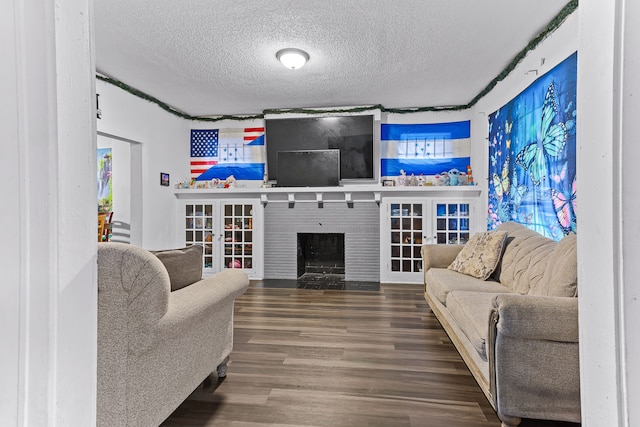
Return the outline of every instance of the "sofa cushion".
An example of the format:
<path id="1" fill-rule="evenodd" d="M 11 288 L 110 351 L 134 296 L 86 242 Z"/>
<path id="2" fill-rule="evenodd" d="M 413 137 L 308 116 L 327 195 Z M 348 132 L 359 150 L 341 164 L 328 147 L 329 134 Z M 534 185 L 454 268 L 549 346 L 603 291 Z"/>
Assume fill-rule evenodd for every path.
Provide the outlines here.
<path id="1" fill-rule="evenodd" d="M 493 301 L 496 296 L 494 293 L 459 291 L 453 291 L 448 294 L 446 304 L 447 308 L 455 322 L 469 340 L 479 355 L 486 361 L 487 359 L 486 343 L 489 329 L 489 317 L 494 305 Z"/>
<path id="2" fill-rule="evenodd" d="M 493 231 L 474 234 L 458 254 L 453 262 L 449 265 L 449 269 L 481 279 L 486 280 L 494 271 L 500 259 L 507 236 L 507 233 L 502 231 Z"/>
<path id="3" fill-rule="evenodd" d="M 447 295 L 453 291 L 467 291 L 493 293 L 509 293 L 510 290 L 494 280 L 483 280 L 447 269 L 443 268 L 431 268 L 425 275 L 425 282 L 432 295 L 442 304 L 446 305 Z"/>
<path id="4" fill-rule="evenodd" d="M 171 286 L 171 291 L 178 290 L 194 283 L 202 279 L 202 261 L 203 247 L 200 245 L 194 245 L 183 248 L 155 251 L 150 251 L 154 254 L 162 261 L 169 275 Z"/>
<path id="5" fill-rule="evenodd" d="M 577 296 L 577 237 L 574 233 L 565 237 L 556 244 L 554 249 L 548 258 L 542 279 L 530 288 L 529 294 L 543 296 L 573 297 Z"/>
<path id="6" fill-rule="evenodd" d="M 504 222 L 496 230 L 508 232 L 508 237 L 502 257 L 492 277 L 516 293 L 527 294 L 531 286 L 535 286 L 543 277 L 548 259 L 556 245 L 554 241 L 516 222 Z"/>

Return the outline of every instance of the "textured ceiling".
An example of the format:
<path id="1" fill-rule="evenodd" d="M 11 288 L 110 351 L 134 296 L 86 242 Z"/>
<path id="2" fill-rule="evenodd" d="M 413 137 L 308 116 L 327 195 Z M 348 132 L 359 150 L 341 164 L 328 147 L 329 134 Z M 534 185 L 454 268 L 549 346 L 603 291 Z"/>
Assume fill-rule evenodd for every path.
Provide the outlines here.
<path id="1" fill-rule="evenodd" d="M 391 108 L 458 105 L 468 104 L 553 18 L 566 5 L 565 1 L 484 0 L 480 1 L 458 0 L 246 0 L 95 0 L 95 36 L 97 71 L 127 84 L 191 115 L 256 114 L 266 109 L 356 106 L 378 104 Z M 283 68 L 274 55 L 283 47 L 301 48 L 311 55 L 306 67 L 294 71 Z"/>

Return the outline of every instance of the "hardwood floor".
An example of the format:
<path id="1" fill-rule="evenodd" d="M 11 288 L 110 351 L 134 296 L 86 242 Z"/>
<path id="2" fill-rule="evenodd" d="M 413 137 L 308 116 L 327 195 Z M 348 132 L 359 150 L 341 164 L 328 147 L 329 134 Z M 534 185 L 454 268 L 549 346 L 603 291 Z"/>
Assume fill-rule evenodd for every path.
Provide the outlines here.
<path id="1" fill-rule="evenodd" d="M 234 349 L 231 355 L 227 379 L 219 382 L 215 379 L 206 380 L 162 425 L 166 427 L 191 426 L 360 426 L 499 427 L 499 420 L 426 303 L 419 285 L 383 285 L 379 291 L 349 291 L 263 288 L 253 286 L 236 302 L 234 325 Z M 522 426 L 567 426 L 572 424 L 525 421 Z"/>

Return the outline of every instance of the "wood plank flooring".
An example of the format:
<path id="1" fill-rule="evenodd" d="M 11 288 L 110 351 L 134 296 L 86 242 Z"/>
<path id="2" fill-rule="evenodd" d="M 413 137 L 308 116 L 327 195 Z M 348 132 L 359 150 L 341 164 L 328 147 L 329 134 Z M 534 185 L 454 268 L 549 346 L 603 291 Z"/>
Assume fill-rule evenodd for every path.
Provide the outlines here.
<path id="1" fill-rule="evenodd" d="M 287 426 L 291 427 L 360 426 L 498 427 L 501 423 L 426 303 L 420 285 L 383 285 L 379 292 L 264 288 L 253 286 L 235 302 L 234 349 L 230 357 L 228 376 L 222 381 L 208 379 L 163 423 L 163 427 L 206 426 Z M 568 426 L 573 424 L 524 421 L 522 426 Z"/>

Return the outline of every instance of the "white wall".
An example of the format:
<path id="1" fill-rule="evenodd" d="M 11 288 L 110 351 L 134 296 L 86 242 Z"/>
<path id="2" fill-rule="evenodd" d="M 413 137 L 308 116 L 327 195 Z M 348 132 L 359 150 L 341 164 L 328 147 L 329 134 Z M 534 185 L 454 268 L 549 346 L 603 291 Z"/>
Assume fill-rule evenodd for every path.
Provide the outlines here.
<path id="1" fill-rule="evenodd" d="M 579 201 L 581 230 L 590 230 L 578 238 L 580 331 L 583 426 L 631 426 L 640 425 L 640 364 L 640 339 L 637 328 L 640 323 L 639 298 L 640 248 L 638 244 L 639 204 L 635 173 L 640 160 L 638 145 L 640 102 L 637 96 L 640 72 L 640 30 L 636 24 L 640 18 L 638 2 L 623 0 L 606 2 L 583 2 L 580 6 L 580 33 L 578 67 L 578 112 L 577 132 L 580 136 L 578 154 L 578 172 L 581 187 L 589 190 L 581 192 Z"/>
<path id="2" fill-rule="evenodd" d="M 636 1 L 623 1 L 625 15 L 621 23 L 625 29 L 622 35 L 624 42 L 620 52 L 624 63 L 621 67 L 622 77 L 620 96 L 622 106 L 620 115 L 622 144 L 619 157 L 621 166 L 616 175 L 621 182 L 621 218 L 617 232 L 622 239 L 622 265 L 620 301 L 622 356 L 620 369 L 622 373 L 623 401 L 622 411 L 628 426 L 640 425 L 640 408 L 637 404 L 640 400 L 640 337 L 636 328 L 640 323 L 640 262 L 640 247 L 636 238 L 640 235 L 640 199 L 634 175 L 640 162 L 640 145 L 636 142 L 640 133 L 640 100 L 637 96 L 640 90 L 640 27 L 636 24 L 640 18 L 640 3 Z"/>
<path id="3" fill-rule="evenodd" d="M 18 55 L 5 52 L 4 46 L 16 46 L 18 36 L 23 24 L 15 21 L 15 2 L 7 5 L 0 16 L 0 37 L 3 41 L 2 48 L 3 64 L 0 70 L 0 91 L 3 95 L 0 99 L 0 123 L 5 139 L 2 143 L 3 154 L 0 158 L 0 180 L 6 187 L 3 192 L 3 206 L 19 208 L 5 209 L 0 218 L 0 267 L 3 272 L 3 297 L 0 301 L 0 335 L 2 339 L 3 350 L 0 354 L 0 423 L 10 425 L 18 425 L 18 419 L 22 420 L 25 402 L 23 397 L 24 381 L 20 366 L 22 357 L 21 343 L 24 339 L 21 330 L 24 314 L 24 305 L 21 301 L 23 290 L 27 285 L 23 279 L 22 252 L 20 244 L 22 239 L 20 206 L 22 202 L 20 168 L 21 150 L 19 139 L 21 130 L 18 111 L 15 107 L 20 96 L 16 82 L 19 76 Z"/>
<path id="4" fill-rule="evenodd" d="M 581 384 L 583 405 L 589 405 L 590 413 L 585 425 L 602 425 L 623 426 L 624 422 L 619 405 L 621 401 L 618 370 L 620 353 L 618 307 L 618 276 L 619 238 L 614 232 L 619 213 L 619 190 L 615 189 L 616 145 L 620 143 L 616 139 L 614 84 L 619 84 L 614 68 L 615 54 L 614 49 L 616 0 L 595 8 L 587 4 L 581 7 L 581 34 L 578 64 L 579 72 L 577 106 L 579 113 L 577 132 L 581 137 L 578 141 L 578 174 L 580 188 L 589 188 L 588 192 L 580 193 L 578 201 L 580 227 L 589 229 L 590 233 L 581 234 L 578 241 L 579 275 L 580 344 L 583 357 L 581 364 Z"/>
<path id="5" fill-rule="evenodd" d="M 151 249 L 161 249 L 181 246 L 185 243 L 179 240 L 176 231 L 180 226 L 177 200 L 173 194 L 173 184 L 188 175 L 189 167 L 189 136 L 190 123 L 166 112 L 156 105 L 132 95 L 108 83 L 97 81 L 96 89 L 100 96 L 100 107 L 103 117 L 97 121 L 98 131 L 139 142 L 140 146 L 132 146 L 133 150 L 140 150 L 140 165 L 138 170 L 132 165 L 132 180 L 141 179 L 141 188 L 132 190 L 132 215 L 140 214 L 141 222 L 139 231 L 136 224 L 132 221 L 132 243 Z M 172 185 L 168 187 L 160 186 L 160 172 L 169 173 Z M 136 200 L 141 200 L 139 207 L 133 206 Z"/>
<path id="6" fill-rule="evenodd" d="M 0 424 L 23 426 L 41 425 L 80 426 L 95 426 L 97 314 L 96 260 L 95 111 L 94 69 L 91 2 L 86 0 L 69 0 L 59 4 L 49 0 L 34 0 L 28 3 L 16 0 L 5 2 L 1 16 L 2 50 L 0 117 L 4 134 L 0 159 L 0 179 L 7 188 L 3 192 L 3 212 L 0 218 L 0 269 L 3 273 L 0 327 L 3 346 L 0 357 Z"/>
<path id="7" fill-rule="evenodd" d="M 260 127 L 264 127 L 264 119 L 253 119 L 243 121 L 229 120 L 211 121 L 207 122 L 203 121 L 191 121 L 187 122 L 187 127 L 189 130 L 194 129 L 210 129 L 233 128 L 243 128 Z"/>

